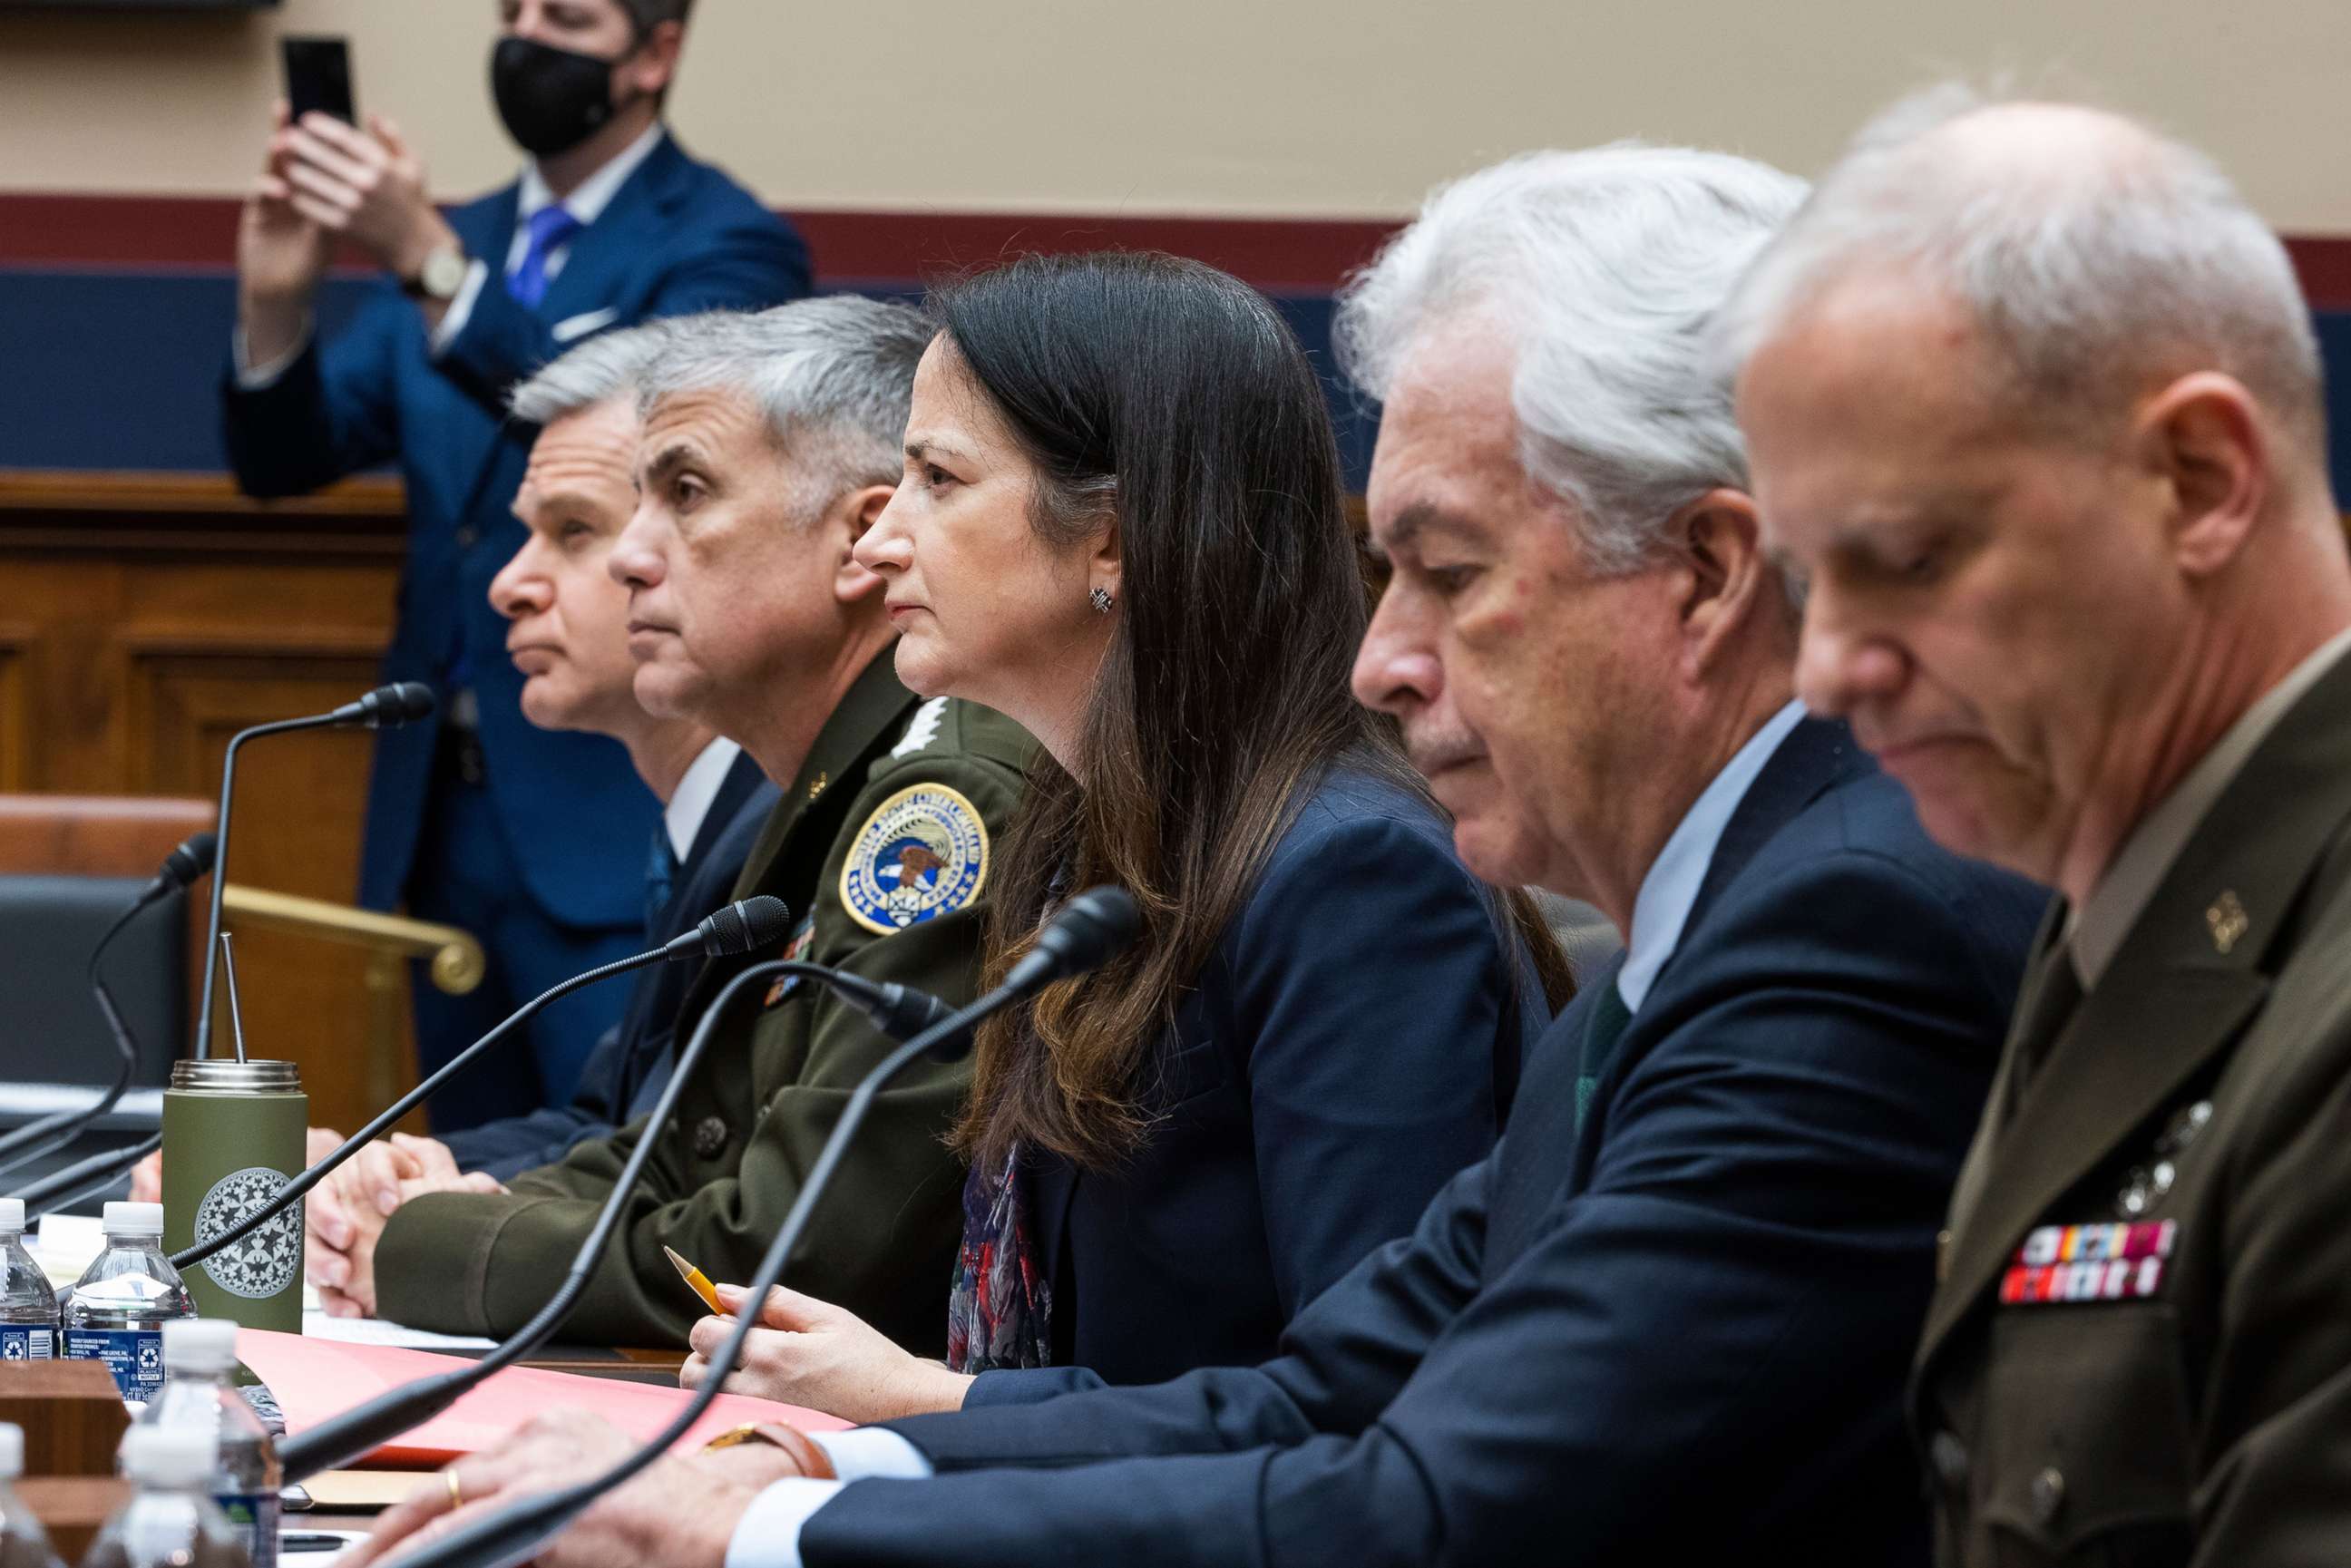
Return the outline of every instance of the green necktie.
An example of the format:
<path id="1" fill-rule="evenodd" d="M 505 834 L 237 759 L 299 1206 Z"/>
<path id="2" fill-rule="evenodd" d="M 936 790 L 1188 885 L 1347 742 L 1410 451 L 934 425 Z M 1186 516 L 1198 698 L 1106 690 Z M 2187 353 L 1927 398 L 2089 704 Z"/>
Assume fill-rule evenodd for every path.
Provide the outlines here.
<path id="1" fill-rule="evenodd" d="M 1614 969 L 1600 981 L 1601 992 L 1594 999 L 1581 1043 L 1577 1085 L 1576 1126 L 1581 1131 L 1592 1095 L 1614 1050 L 1634 1015 L 1622 998 Z"/>

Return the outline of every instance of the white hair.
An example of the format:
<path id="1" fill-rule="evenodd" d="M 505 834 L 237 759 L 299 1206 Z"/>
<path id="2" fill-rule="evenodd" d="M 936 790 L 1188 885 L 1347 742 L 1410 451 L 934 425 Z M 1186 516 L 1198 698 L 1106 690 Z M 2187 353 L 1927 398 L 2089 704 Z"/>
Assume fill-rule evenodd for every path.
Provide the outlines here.
<path id="1" fill-rule="evenodd" d="M 1654 563 L 1667 545 L 1662 529 L 1677 510 L 1711 488 L 1747 486 L 1746 447 L 1732 415 L 1729 382 L 1707 359 L 1708 326 L 1743 268 L 1802 201 L 1804 183 L 1769 166 L 1727 154 L 1624 142 L 1591 151 L 1528 152 L 1432 192 L 1415 221 L 1343 288 L 1335 333 L 1343 367 L 1368 394 L 1384 402 L 1401 366 L 1431 329 L 1470 318 L 1498 328 L 1516 349 L 1511 393 L 1520 460 L 1529 476 L 1570 504 L 1594 569 L 1620 574 Z"/>
<path id="2" fill-rule="evenodd" d="M 799 476 L 798 503 L 804 511 L 820 507 L 852 488 L 897 481 L 915 370 L 936 330 L 927 318 L 911 308 L 852 295 L 837 295 L 792 302 L 758 312 L 717 311 L 674 319 L 639 380 L 639 411 L 647 417 L 664 400 L 693 392 L 721 390 L 743 393 L 758 410 L 777 449 L 789 457 Z"/>
<path id="3" fill-rule="evenodd" d="M 1752 267 L 1721 317 L 1716 355 L 1732 371 L 1834 285 L 1871 269 L 1905 269 L 1950 294 L 1970 315 L 1991 355 L 1991 370 L 2030 402 L 2044 428 L 2103 430 L 2147 387 L 2198 368 L 2218 369 L 2237 378 L 2315 453 L 2324 452 L 2324 388 L 2314 328 L 2286 251 L 2212 160 L 2122 116 L 2066 104 L 1994 101 L 1954 82 L 1906 98 L 1865 128 L 1786 231 Z"/>
<path id="4" fill-rule="evenodd" d="M 622 395 L 634 393 L 643 371 L 673 329 L 671 320 L 657 320 L 594 336 L 543 367 L 513 389 L 507 399 L 509 413 L 521 423 L 542 427 Z"/>

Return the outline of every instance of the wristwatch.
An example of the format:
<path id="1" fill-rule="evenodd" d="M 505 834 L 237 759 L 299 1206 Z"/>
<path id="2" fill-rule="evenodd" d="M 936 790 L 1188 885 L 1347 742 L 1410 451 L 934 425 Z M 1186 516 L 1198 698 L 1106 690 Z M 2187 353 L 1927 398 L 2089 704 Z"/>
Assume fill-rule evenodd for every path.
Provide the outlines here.
<path id="1" fill-rule="evenodd" d="M 426 257 L 416 275 L 401 280 L 402 291 L 413 299 L 453 300 L 463 286 L 470 266 L 470 261 L 461 246 L 451 244 L 435 250 Z"/>
<path id="2" fill-rule="evenodd" d="M 834 1479 L 838 1477 L 825 1450 L 795 1427 L 777 1422 L 744 1423 L 716 1436 L 705 1443 L 702 1451 L 707 1453 L 753 1443 L 762 1443 L 779 1448 L 790 1457 L 804 1477 L 820 1479 Z"/>

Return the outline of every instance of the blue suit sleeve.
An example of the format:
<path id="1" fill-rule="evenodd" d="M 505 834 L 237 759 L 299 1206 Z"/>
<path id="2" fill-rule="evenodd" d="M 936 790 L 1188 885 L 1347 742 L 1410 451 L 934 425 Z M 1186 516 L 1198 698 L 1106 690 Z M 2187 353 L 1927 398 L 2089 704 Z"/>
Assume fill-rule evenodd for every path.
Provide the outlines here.
<path id="1" fill-rule="evenodd" d="M 763 214 L 724 225 L 684 255 L 661 280 L 638 320 L 718 308 L 757 309 L 799 298 L 810 292 L 810 274 L 807 250 L 792 230 Z M 556 342 L 551 323 L 515 301 L 495 277 L 479 292 L 461 330 L 438 352 L 435 366 L 496 418 L 504 420 L 507 392 L 516 383 L 559 356 L 569 344 Z"/>
<path id="2" fill-rule="evenodd" d="M 224 443 L 232 471 L 244 493 L 264 499 L 306 494 L 358 472 L 389 462 L 399 455 L 400 426 L 396 411 L 397 334 L 403 328 L 422 333 L 413 310 L 392 295 L 369 297 L 348 327 L 329 344 L 319 331 L 281 377 L 265 388 L 240 388 L 233 362 L 225 366 L 222 383 Z"/>
<path id="3" fill-rule="evenodd" d="M 913 1422 L 900 1428 L 941 1466 L 935 1480 L 857 1482 L 810 1520 L 801 1543 L 809 1563 L 986 1563 L 1048 1558 L 1061 1545 L 1139 1567 L 1242 1562 L 1291 1568 L 1537 1561 L 1580 1563 L 1687 1560 L 1676 1549 L 1721 1518 L 1770 1519 L 1798 1484 L 1833 1492 L 1847 1511 L 1917 1506 L 1895 1409 L 1930 1281 L 1932 1233 L 1980 1100 L 2005 1005 L 1957 955 L 1978 940 L 1942 894 L 1876 857 L 1851 852 L 1824 855 L 1720 914 L 1704 949 L 1667 973 L 1635 1027 L 1662 1032 L 1603 1093 L 1607 1126 L 1588 1186 L 1556 1201 L 1510 1262 L 1450 1316 L 1374 1418 L 1350 1427 L 1297 1413 L 1282 1422 L 1260 1385 L 1238 1422 L 1217 1405 L 1214 1375 L 1141 1392 L 1146 1402 L 1195 1389 L 1187 1456 L 1085 1464 L 1074 1446 L 1055 1458 L 1032 1432 L 1030 1468 L 966 1474 Z M 1049 1430 L 1060 1410 L 1117 1398 L 1116 1390 L 1011 1413 Z M 1119 1421 L 1095 1438 L 1098 1452 L 1154 1434 Z"/>

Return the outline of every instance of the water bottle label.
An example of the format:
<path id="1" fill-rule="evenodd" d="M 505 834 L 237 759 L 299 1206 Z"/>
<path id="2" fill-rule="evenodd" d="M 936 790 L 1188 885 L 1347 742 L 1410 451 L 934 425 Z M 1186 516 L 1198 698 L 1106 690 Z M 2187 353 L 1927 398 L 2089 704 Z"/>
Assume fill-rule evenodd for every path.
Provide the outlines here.
<path id="1" fill-rule="evenodd" d="M 277 1561 L 281 1500 L 277 1494 L 216 1493 L 214 1501 L 246 1546 L 254 1568 L 273 1568 Z"/>
<path id="2" fill-rule="evenodd" d="M 37 1361 L 51 1359 L 54 1354 L 54 1330 L 45 1326 L 0 1326 L 0 1362 Z"/>
<path id="3" fill-rule="evenodd" d="M 68 1329 L 65 1333 L 65 1355 L 70 1359 L 99 1359 L 110 1369 L 124 1399 L 144 1401 L 150 1399 L 163 1383 L 162 1335 L 159 1329 L 126 1330 Z"/>

